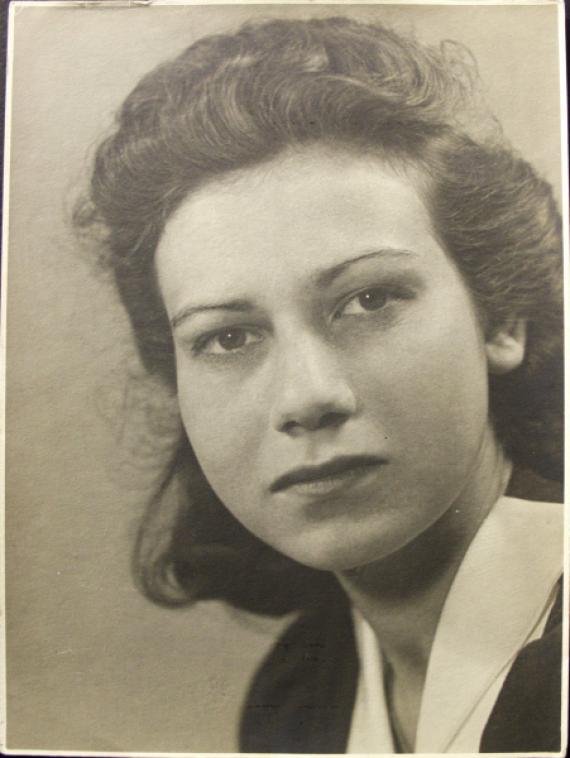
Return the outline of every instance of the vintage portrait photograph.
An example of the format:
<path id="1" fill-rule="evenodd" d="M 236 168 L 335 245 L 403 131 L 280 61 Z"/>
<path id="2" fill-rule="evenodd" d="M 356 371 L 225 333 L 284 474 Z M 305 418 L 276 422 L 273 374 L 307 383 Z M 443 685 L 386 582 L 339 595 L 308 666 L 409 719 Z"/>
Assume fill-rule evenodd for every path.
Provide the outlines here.
<path id="1" fill-rule="evenodd" d="M 568 198 L 564 10 L 562 2 L 281 2 L 21 1 L 9 5 L 2 264 L 2 336 L 5 377 L 5 446 L 2 752 L 16 755 L 427 754 L 564 756 L 567 748 L 568 609 L 564 515 L 564 264 Z"/>

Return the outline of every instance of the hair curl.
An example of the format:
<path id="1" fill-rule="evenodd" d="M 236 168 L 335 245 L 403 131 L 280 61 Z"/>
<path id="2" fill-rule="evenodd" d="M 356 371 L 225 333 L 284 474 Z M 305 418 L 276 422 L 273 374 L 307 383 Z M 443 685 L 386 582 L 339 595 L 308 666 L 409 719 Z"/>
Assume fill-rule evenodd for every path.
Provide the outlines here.
<path id="1" fill-rule="evenodd" d="M 515 463 L 553 479 L 561 474 L 562 338 L 562 293 L 561 224 L 550 186 L 505 142 L 477 97 L 477 76 L 473 61 L 461 46 L 449 42 L 434 50 L 386 28 L 343 18 L 250 22 L 234 34 L 205 37 L 143 78 L 121 107 L 115 130 L 97 150 L 89 197 L 76 212 L 76 226 L 101 230 L 107 261 L 130 319 L 141 359 L 147 371 L 175 390 L 176 382 L 172 336 L 154 273 L 154 252 L 168 218 L 188 194 L 216 177 L 270 160 L 286 149 L 318 142 L 419 167 L 427 179 L 426 203 L 441 243 L 464 276 L 488 333 L 516 317 L 527 320 L 528 338 L 525 363 L 513 373 L 490 379 L 491 412 L 497 435 Z M 337 585 L 329 574 L 302 567 L 259 541 L 234 519 L 215 496 L 198 467 L 188 440 L 182 437 L 141 529 L 135 557 L 136 573 L 145 592 L 156 601 L 173 605 L 198 599 L 223 598 L 240 607 L 272 614 L 328 600 Z M 178 498 L 176 511 L 161 521 L 166 496 Z M 479 126 L 490 123 L 488 135 Z"/>

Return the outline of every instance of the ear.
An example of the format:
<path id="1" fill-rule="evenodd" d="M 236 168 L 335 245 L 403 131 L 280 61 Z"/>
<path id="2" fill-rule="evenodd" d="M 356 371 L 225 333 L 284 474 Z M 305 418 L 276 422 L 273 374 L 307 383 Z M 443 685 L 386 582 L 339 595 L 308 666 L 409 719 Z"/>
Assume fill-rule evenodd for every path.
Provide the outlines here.
<path id="1" fill-rule="evenodd" d="M 519 367 L 524 359 L 527 333 L 525 320 L 517 319 L 509 322 L 495 331 L 486 341 L 485 346 L 489 371 L 492 374 L 500 375 L 505 374 Z"/>

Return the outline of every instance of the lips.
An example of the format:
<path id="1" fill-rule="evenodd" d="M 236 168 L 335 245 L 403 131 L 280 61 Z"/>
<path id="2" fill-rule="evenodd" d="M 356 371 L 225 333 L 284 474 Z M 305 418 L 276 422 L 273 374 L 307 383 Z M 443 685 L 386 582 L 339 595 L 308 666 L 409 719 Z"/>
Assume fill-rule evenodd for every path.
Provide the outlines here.
<path id="1" fill-rule="evenodd" d="M 276 493 L 291 489 L 308 494 L 326 494 L 330 491 L 343 487 L 368 474 L 373 469 L 387 462 L 378 456 L 359 455 L 357 456 L 341 456 L 319 465 L 313 466 L 301 467 L 290 471 L 275 480 L 270 487 L 271 493 Z"/>

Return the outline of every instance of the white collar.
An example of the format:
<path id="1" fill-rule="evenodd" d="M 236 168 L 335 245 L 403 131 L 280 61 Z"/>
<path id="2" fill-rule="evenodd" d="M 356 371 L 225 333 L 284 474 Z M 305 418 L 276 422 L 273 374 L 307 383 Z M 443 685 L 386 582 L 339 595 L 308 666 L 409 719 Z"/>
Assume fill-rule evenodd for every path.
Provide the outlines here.
<path id="1" fill-rule="evenodd" d="M 497 503 L 483 523 L 469 547 L 446 599 L 434 641 L 427 673 L 418 724 L 415 751 L 419 753 L 457 752 L 453 745 L 462 745 L 462 731 L 472 732 L 479 708 L 479 720 L 482 701 L 492 695 L 491 708 L 503 680 L 518 652 L 538 631 L 552 602 L 553 593 L 562 570 L 563 544 L 563 507 L 558 504 L 530 502 L 503 496 Z M 376 750 L 367 752 L 393 752 L 382 682 L 381 660 L 372 630 L 359 613 L 355 611 L 356 635 L 362 670 L 348 748 L 350 752 L 357 752 L 351 748 L 364 744 L 355 732 L 368 723 L 374 726 Z"/>

